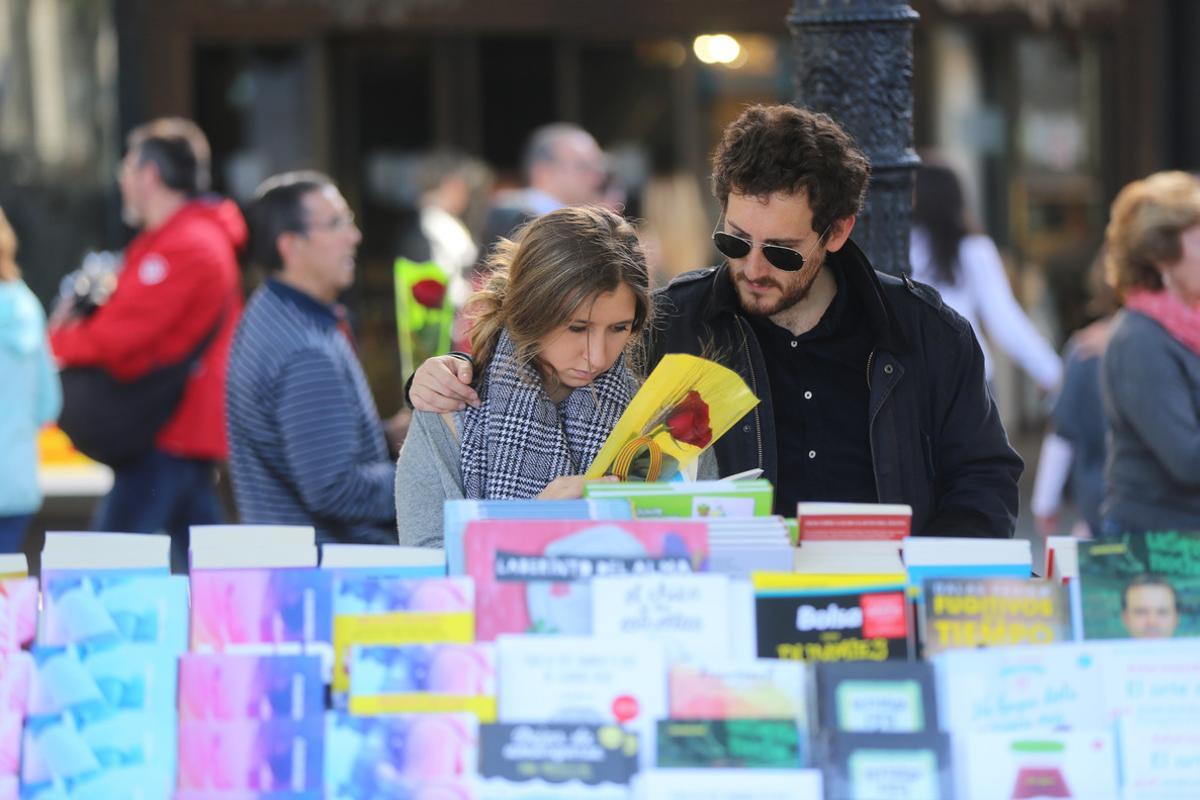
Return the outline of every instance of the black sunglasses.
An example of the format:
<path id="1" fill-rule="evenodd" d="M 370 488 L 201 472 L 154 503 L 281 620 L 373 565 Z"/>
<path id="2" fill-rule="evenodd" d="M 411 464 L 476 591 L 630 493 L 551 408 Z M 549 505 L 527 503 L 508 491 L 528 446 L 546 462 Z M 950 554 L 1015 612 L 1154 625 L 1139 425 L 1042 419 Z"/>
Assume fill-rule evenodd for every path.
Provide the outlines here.
<path id="1" fill-rule="evenodd" d="M 761 244 L 760 247 L 766 260 L 775 268 L 786 271 L 799 271 L 807 261 L 804 255 L 793 249 L 777 245 Z M 738 259 L 746 257 L 755 245 L 752 241 L 721 231 L 715 231 L 712 236 L 715 245 L 720 253 L 729 259 Z M 826 236 L 829 226 L 817 239 L 817 245 Z"/>

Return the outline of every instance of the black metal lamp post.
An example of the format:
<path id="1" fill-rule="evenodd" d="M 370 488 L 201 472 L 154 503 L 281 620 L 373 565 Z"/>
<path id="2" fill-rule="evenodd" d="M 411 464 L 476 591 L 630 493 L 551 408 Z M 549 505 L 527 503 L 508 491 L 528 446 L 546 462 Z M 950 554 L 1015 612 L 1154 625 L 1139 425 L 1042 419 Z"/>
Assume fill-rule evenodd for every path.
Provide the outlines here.
<path id="1" fill-rule="evenodd" d="M 857 222 L 853 237 L 878 269 L 894 274 L 909 271 L 908 246 L 911 217 L 912 174 L 918 160 L 913 147 L 912 116 L 912 28 L 919 16 L 907 3 L 894 0 L 795 0 L 788 22 L 792 31 L 796 60 L 796 105 L 830 114 L 854 137 L 872 163 L 872 179 L 866 205 Z"/>

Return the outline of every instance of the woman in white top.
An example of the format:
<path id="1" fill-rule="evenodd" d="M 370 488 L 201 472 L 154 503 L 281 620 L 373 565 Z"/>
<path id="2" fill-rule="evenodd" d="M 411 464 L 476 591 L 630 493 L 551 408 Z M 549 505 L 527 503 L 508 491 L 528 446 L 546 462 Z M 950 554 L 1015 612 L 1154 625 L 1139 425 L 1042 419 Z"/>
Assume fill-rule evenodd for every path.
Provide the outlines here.
<path id="1" fill-rule="evenodd" d="M 938 289 L 947 304 L 969 321 L 983 350 L 988 379 L 992 378 L 991 358 L 980 328 L 981 323 L 990 340 L 998 345 L 1047 392 L 1056 388 L 1062 376 L 1062 363 L 1056 352 L 1035 328 L 1013 295 L 998 252 L 991 238 L 971 231 L 966 221 L 963 193 L 958 178 L 950 168 L 939 165 L 923 165 L 917 170 L 910 255 L 914 279 Z"/>

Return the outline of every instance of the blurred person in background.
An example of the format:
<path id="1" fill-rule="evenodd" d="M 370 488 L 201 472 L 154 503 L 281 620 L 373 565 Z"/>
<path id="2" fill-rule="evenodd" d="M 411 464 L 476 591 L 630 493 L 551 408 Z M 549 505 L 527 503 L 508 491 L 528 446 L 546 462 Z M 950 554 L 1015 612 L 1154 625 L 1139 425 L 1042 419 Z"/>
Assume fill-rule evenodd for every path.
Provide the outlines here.
<path id="1" fill-rule="evenodd" d="M 641 190 L 641 232 L 653 283 L 657 286 L 664 286 L 677 276 L 695 268 L 696 264 L 705 263 L 712 255 L 708 237 L 712 226 L 705 210 L 701 187 L 693 175 L 680 173 L 652 177 Z"/>
<path id="2" fill-rule="evenodd" d="M 1014 297 L 998 251 L 989 237 L 972 231 L 967 218 L 961 182 L 949 167 L 931 163 L 920 166 L 916 173 L 910 255 L 913 278 L 938 290 L 946 304 L 968 320 L 984 353 L 986 373 L 990 383 L 993 376 L 993 367 L 987 345 L 988 340 L 995 342 L 1032 377 L 1044 392 L 1056 390 L 1062 375 L 1062 363 L 1054 349 L 1039 333 Z M 981 324 L 989 336 L 986 340 L 982 334 Z"/>
<path id="3" fill-rule="evenodd" d="M 1200 179 L 1183 172 L 1161 172 L 1128 184 L 1114 200 L 1106 233 L 1107 277 L 1124 306 L 1115 319 L 1102 364 L 1102 388 L 1110 445 L 1106 473 L 1107 483 L 1102 536 L 1151 530 L 1200 530 Z"/>
<path id="4" fill-rule="evenodd" d="M 216 492 L 217 464 L 227 458 L 224 394 L 228 353 L 243 302 L 237 254 L 246 239 L 246 225 L 235 203 L 207 193 L 210 185 L 210 147 L 204 134 L 192 121 L 165 117 L 133 129 L 118 173 L 124 222 L 142 232 L 128 245 L 113 295 L 91 313 L 83 316 L 68 297 L 51 317 L 51 342 L 60 367 L 101 367 L 121 381 L 135 380 L 162 366 L 180 363 L 199 354 L 175 411 L 156 435 L 152 449 L 134 462 L 115 466 L 113 489 L 100 503 L 94 523 L 98 530 L 126 532 L 168 532 L 172 538 L 172 563 L 177 572 L 185 568 L 189 525 L 220 523 L 224 515 Z"/>
<path id="5" fill-rule="evenodd" d="M 486 258 L 488 251 L 500 238 L 509 236 L 521 225 L 535 217 L 565 207 L 601 202 L 608 174 L 604 154 L 591 134 L 573 123 L 557 122 L 535 129 L 527 141 L 522 159 L 522 168 L 527 184 L 526 188 L 500 193 L 488 213 L 481 238 L 481 258 Z"/>
<path id="6" fill-rule="evenodd" d="M 1088 272 L 1088 314 L 1094 320 L 1073 334 L 1065 347 L 1063 382 L 1052 412 L 1049 431 L 1043 441 L 1031 503 L 1037 528 L 1044 536 L 1060 533 L 1060 510 L 1065 487 L 1081 517 L 1071 533 L 1079 538 L 1092 538 L 1100 531 L 1106 455 L 1106 431 L 1100 378 L 1101 362 L 1112 329 L 1113 315 L 1118 307 L 1115 295 L 1104 279 L 1106 252 L 1102 247 Z"/>
<path id="7" fill-rule="evenodd" d="M 4 391 L 0 392 L 0 554 L 21 552 L 26 528 L 41 505 L 42 498 L 37 479 L 38 450 L 37 439 L 39 428 L 57 418 L 61 405 L 60 385 L 47 340 L 45 314 L 40 303 L 24 283 L 15 259 L 18 243 L 15 233 L 0 208 L 0 373 L 4 382 Z"/>
<path id="8" fill-rule="evenodd" d="M 362 237 L 345 199 L 328 177 L 316 172 L 292 172 L 271 177 L 260 186 L 248 211 L 253 257 L 270 275 L 248 302 L 230 354 L 228 386 L 230 469 L 236 502 L 244 524 L 314 525 L 318 542 L 397 543 L 394 516 L 394 468 L 382 424 L 337 298 L 354 283 L 357 249 Z"/>

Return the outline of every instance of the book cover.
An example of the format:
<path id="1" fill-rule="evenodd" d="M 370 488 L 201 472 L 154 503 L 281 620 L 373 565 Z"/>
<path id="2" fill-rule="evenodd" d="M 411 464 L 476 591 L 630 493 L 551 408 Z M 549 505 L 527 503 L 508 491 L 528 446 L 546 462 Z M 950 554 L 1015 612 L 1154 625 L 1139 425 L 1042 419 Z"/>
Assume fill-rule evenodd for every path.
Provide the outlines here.
<path id="1" fill-rule="evenodd" d="M 1146 725 L 1183 723 L 1200 719 L 1200 639 L 1151 641 L 1130 639 L 1105 642 L 1098 648 L 1103 675 L 1103 706 L 1108 719 L 1128 718 Z"/>
<path id="2" fill-rule="evenodd" d="M 934 674 L 931 665 L 925 662 L 829 662 L 815 664 L 815 675 L 819 729 L 852 733 L 918 733 L 938 730 L 939 722 Z"/>
<path id="3" fill-rule="evenodd" d="M 901 504 L 832 503 L 828 502 L 801 502 L 797 508 L 797 539 L 804 541 L 824 540 L 847 541 L 880 540 L 900 540 L 910 535 L 912 510 L 910 506 Z"/>
<path id="4" fill-rule="evenodd" d="M 25 553 L 2 553 L 0 556 L 0 581 L 28 577 L 28 561 Z"/>
<path id="5" fill-rule="evenodd" d="M 794 591 L 785 589 L 775 590 L 756 588 L 756 620 L 758 657 L 813 661 L 862 661 L 905 660 L 912 656 L 910 614 L 903 587 L 890 589 Z"/>
<path id="6" fill-rule="evenodd" d="M 161 715 L 96 708 L 81 716 L 71 712 L 52 715 L 30 716 L 26 721 L 22 752 L 21 784 L 23 796 L 38 797 L 43 792 L 58 788 L 65 789 L 70 797 L 91 798 L 167 797 L 174 782 L 176 765 L 174 716 L 169 710 Z M 171 732 L 164 737 L 163 730 Z"/>
<path id="7" fill-rule="evenodd" d="M 718 519 L 770 516 L 773 505 L 773 488 L 768 480 L 718 481 L 594 483 L 585 485 L 585 497 L 591 499 L 622 499 L 628 501 L 635 518 L 683 518 Z"/>
<path id="8" fill-rule="evenodd" d="M 700 664 L 675 664 L 670 667 L 668 679 L 669 715 L 673 720 L 764 719 L 807 720 L 806 665 L 802 662 L 757 659 L 749 662 L 707 662 Z"/>
<path id="9" fill-rule="evenodd" d="M 202 570 L 191 573 L 191 649 L 195 651 L 255 654 L 291 654 L 303 652 L 322 655 L 323 675 L 331 675 L 333 659 L 332 647 L 331 573 L 314 568 L 300 569 L 232 570 Z"/>
<path id="10" fill-rule="evenodd" d="M 948 650 L 933 659 L 939 690 L 938 694 L 942 728 L 958 734 L 976 731 L 984 732 L 1017 733 L 1043 729 L 1057 730 L 1101 728 L 1109 724 L 1103 701 L 1102 648 L 1078 644 L 1062 644 L 1052 647 L 1031 646 L 980 650 Z"/>
<path id="11" fill-rule="evenodd" d="M 448 575 L 466 575 L 464 540 L 467 523 L 476 520 L 629 520 L 633 518 L 631 508 L 627 500 L 463 500 L 445 500 L 443 515 L 443 537 Z"/>
<path id="12" fill-rule="evenodd" d="M 822 736 L 821 747 L 824 753 L 825 790 L 828 797 L 861 800 L 953 800 L 954 796 L 948 737 L 941 733 L 851 733 L 833 732 Z"/>
<path id="13" fill-rule="evenodd" d="M 637 771 L 639 747 L 636 735 L 610 724 L 525 723 L 517 724 L 497 723 L 481 726 L 479 767 L 482 795 L 490 798 L 506 787 L 522 787 L 541 792 L 547 797 L 572 794 L 582 787 L 627 787 Z"/>
<path id="14" fill-rule="evenodd" d="M 925 658 L 947 649 L 1027 645 L 1046 645 L 1072 640 L 1071 610 L 1066 586 L 1040 579 L 993 578 L 936 578 L 925 581 L 924 593 L 922 636 Z"/>
<path id="15" fill-rule="evenodd" d="M 0 581 L 0 657 L 6 656 L 30 645 L 36 636 L 38 613 L 38 581 L 34 578 L 17 578 Z"/>
<path id="16" fill-rule="evenodd" d="M 0 710 L 0 776 L 16 776 L 20 768 L 20 757 L 21 745 L 24 723 L 24 714 Z"/>
<path id="17" fill-rule="evenodd" d="M 1024 579 L 1032 576 L 1032 554 L 1030 542 L 1022 539 L 995 539 L 931 537 L 908 537 L 901 542 L 901 550 L 911 592 L 922 603 L 921 588 L 926 580 L 932 578 L 974 578 L 1007 577 Z"/>
<path id="18" fill-rule="evenodd" d="M 178 788 L 182 790 L 253 790 L 261 792 L 319 790 L 322 786 L 324 730 L 324 717 L 316 716 L 301 720 L 282 719 L 223 721 L 186 721 L 179 724 L 179 769 Z"/>
<path id="19" fill-rule="evenodd" d="M 657 722 L 657 743 L 656 766 L 660 768 L 704 768 L 797 769 L 803 766 L 804 755 L 798 724 L 793 720 L 771 719 L 730 719 L 726 720 L 666 720 Z"/>
<path id="20" fill-rule="evenodd" d="M 641 772 L 635 779 L 634 800 L 751 800 L 823 800 L 826 796 L 823 792 L 823 781 L 820 771 L 805 769 L 772 770 L 712 769 L 652 769 Z M 832 798 L 840 795 L 827 795 Z"/>
<path id="21" fill-rule="evenodd" d="M 1125 798 L 1129 800 L 1177 800 L 1200 797 L 1200 741 L 1200 729 L 1193 720 L 1168 724 L 1148 724 L 1125 718 L 1118 723 L 1119 749 L 1119 766 Z"/>
<path id="22" fill-rule="evenodd" d="M 732 650 L 730 582 L 726 576 L 717 574 L 685 574 L 681 575 L 596 576 L 592 581 L 592 635 L 599 637 L 616 637 L 628 635 L 650 636 L 662 642 L 668 663 L 685 662 L 701 663 L 726 657 Z"/>
<path id="23" fill-rule="evenodd" d="M 117 639 L 134 644 L 155 645 L 177 655 L 187 649 L 188 607 L 188 577 L 134 570 L 110 570 L 85 573 L 75 572 L 52 572 L 44 574 L 44 606 L 39 642 L 46 645 L 64 645 L 99 640 Z"/>
<path id="24" fill-rule="evenodd" d="M 634 396 L 585 474 L 591 479 L 613 474 L 624 480 L 645 481 L 668 480 L 692 461 L 760 402 L 736 372 L 715 362 L 687 354 L 673 353 L 663 357 Z"/>
<path id="25" fill-rule="evenodd" d="M 377 645 L 353 645 L 350 652 L 349 709 L 352 714 L 439 713 L 470 712 L 486 722 L 496 718 L 496 694 L 494 652 L 491 645 L 461 644 L 414 644 L 397 646 Z"/>
<path id="26" fill-rule="evenodd" d="M 361 800 L 365 798 L 431 798 L 461 800 L 472 797 L 468 782 L 477 771 L 479 723 L 471 714 L 428 714 L 364 717 L 335 713 L 328 716 L 325 746 L 325 787 L 327 800 Z"/>
<path id="27" fill-rule="evenodd" d="M 1082 603 L 1082 634 L 1085 639 L 1143 638 L 1162 638 L 1200 636 L 1200 533 L 1154 532 L 1143 534 L 1125 534 L 1119 541 L 1080 543 L 1078 547 L 1079 581 Z"/>
<path id="28" fill-rule="evenodd" d="M 500 722 L 618 723 L 638 733 L 642 747 L 641 758 L 648 761 L 652 750 L 654 721 L 666 717 L 665 662 L 661 645 L 654 640 L 629 637 L 607 640 L 588 637 L 503 636 L 497 641 L 498 693 L 498 718 Z"/>
<path id="29" fill-rule="evenodd" d="M 348 648 L 353 645 L 459 642 L 469 643 L 475 640 L 475 591 L 470 579 L 459 577 L 451 578 L 407 579 L 375 574 L 361 575 L 340 575 L 334 580 L 333 613 L 333 645 L 335 654 L 333 692 L 340 694 L 349 690 L 350 677 L 347 668 Z"/>
<path id="30" fill-rule="evenodd" d="M 663 522 L 523 521 L 500 520 L 469 522 L 466 541 L 467 573 L 476 580 L 476 634 L 478 641 L 492 641 L 501 633 L 589 634 L 592 620 L 590 578 L 599 575 L 645 574 L 686 574 L 706 570 L 708 549 L 707 530 L 703 523 L 682 521 Z"/>
<path id="31" fill-rule="evenodd" d="M 960 796 L 972 800 L 1033 800 L 1037 798 L 1071 798 L 1078 800 L 1119 797 L 1116 768 L 1117 754 L 1111 729 L 1106 728 L 1090 731 L 1058 732 L 1039 732 L 1030 734 L 974 733 L 965 735 L 964 757 L 959 771 Z"/>
<path id="32" fill-rule="evenodd" d="M 30 685 L 28 714 L 33 715 L 52 715 L 70 711 L 85 715 L 94 713 L 96 709 L 116 711 L 143 711 L 169 716 L 174 712 L 177 681 L 177 661 L 174 654 L 154 646 L 129 644 L 118 641 L 58 647 L 37 646 L 31 651 L 36 665 Z"/>
<path id="33" fill-rule="evenodd" d="M 23 717 L 26 712 L 35 665 L 32 655 L 26 651 L 16 651 L 5 655 L 0 655 L 0 714 L 13 714 Z"/>
<path id="34" fill-rule="evenodd" d="M 205 720 L 220 721 L 286 719 L 298 720 L 324 712 L 324 683 L 322 679 L 320 658 L 315 655 L 263 655 L 185 654 L 180 658 L 178 708 L 180 721 Z"/>

